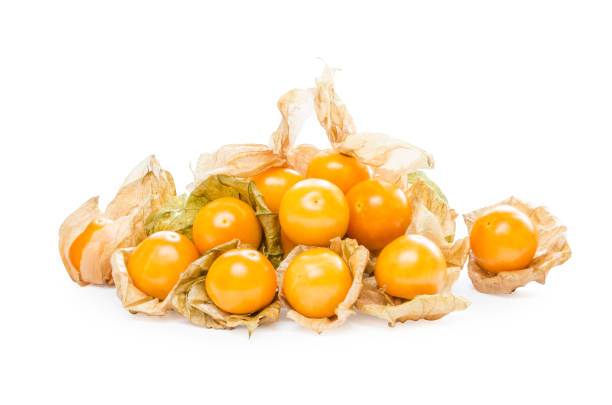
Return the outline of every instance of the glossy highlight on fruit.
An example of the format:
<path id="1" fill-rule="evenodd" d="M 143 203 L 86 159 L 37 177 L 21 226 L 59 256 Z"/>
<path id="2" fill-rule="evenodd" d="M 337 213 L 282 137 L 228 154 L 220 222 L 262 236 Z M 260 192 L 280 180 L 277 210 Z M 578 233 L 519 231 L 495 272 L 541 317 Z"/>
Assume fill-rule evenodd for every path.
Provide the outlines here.
<path id="1" fill-rule="evenodd" d="M 348 236 L 355 239 L 370 250 L 379 250 L 398 237 L 404 234 L 411 222 L 412 210 L 404 192 L 396 186 L 383 181 L 375 180 L 366 180 L 355 185 L 346 195 L 350 210 L 350 219 L 348 231 Z"/>
<path id="2" fill-rule="evenodd" d="M 317 178 L 326 180 L 331 182 L 340 188 L 345 193 L 349 191 L 354 185 L 372 177 L 371 169 L 353 157 L 344 154 L 325 151 L 320 153 L 312 159 L 307 168 L 306 175 L 307 178 Z"/>
<path id="3" fill-rule="evenodd" d="M 283 292 L 287 300 L 298 313 L 311 318 L 323 318 L 333 316 L 337 307 L 344 299 L 349 290 L 352 283 L 352 276 L 347 265 L 339 255 L 329 249 L 321 248 L 314 248 L 301 253 L 290 263 L 285 273 L 283 281 Z"/>
<path id="4" fill-rule="evenodd" d="M 193 239 L 196 246 L 200 252 L 202 254 L 215 247 L 235 239 L 239 239 L 243 244 L 247 244 L 254 248 L 258 248 L 261 242 L 262 236 L 262 229 L 253 209 L 250 205 L 236 198 L 230 197 L 224 197 L 212 201 L 207 204 L 200 210 L 195 219 L 193 226 Z"/>
<path id="5" fill-rule="evenodd" d="M 339 188 L 328 181 L 320 179 L 307 179 L 297 183 L 285 193 L 280 205 L 279 218 L 282 229 L 290 240 L 297 244 L 316 246 L 329 246 L 330 240 L 336 237 L 342 237 L 347 232 L 349 221 L 349 208 L 345 196 Z"/>
<path id="6" fill-rule="evenodd" d="M 532 260 L 536 252 L 538 244 L 536 230 L 529 217 L 519 210 L 511 206 L 505 205 L 491 209 L 474 222 L 470 234 L 470 246 L 474 257 L 479 266 L 485 270 L 495 274 L 501 271 L 510 271 L 526 268 Z"/>
<path id="7" fill-rule="evenodd" d="M 70 247 L 69 252 L 69 257 L 70 261 L 74 267 L 78 270 L 80 270 L 80 264 L 85 246 L 89 243 L 95 232 L 101 229 L 106 225 L 113 222 L 107 219 L 102 218 L 96 219 L 90 222 L 82 233 L 75 239 Z"/>
<path id="8" fill-rule="evenodd" d="M 255 312 L 265 307 L 272 302 L 276 294 L 277 285 L 275 269 L 268 259 L 258 250 L 241 248 L 231 250 L 221 255 L 214 261 L 207 274 L 205 284 L 206 292 L 216 306 L 227 312 L 235 314 L 247 314 Z"/>
<path id="9" fill-rule="evenodd" d="M 294 170 L 287 168 L 273 167 L 254 177 L 252 179 L 258 189 L 263 195 L 266 206 L 274 213 L 278 213 L 281 201 L 286 191 L 299 181 L 304 180 L 304 177 Z"/>
<path id="10" fill-rule="evenodd" d="M 375 276 L 378 286 L 385 289 L 386 294 L 410 300 L 419 295 L 430 295 L 439 293 L 444 285 L 446 277 L 446 264 L 444 256 L 435 243 L 422 235 L 403 235 L 389 244 L 383 249 L 378 257 L 375 268 Z"/>
<path id="11" fill-rule="evenodd" d="M 170 231 L 160 231 L 149 236 L 138 245 L 128 260 L 127 271 L 135 286 L 143 292 L 160 300 L 164 300 L 178 280 L 181 273 L 193 262 L 199 258 L 198 251 L 192 242 L 183 235 Z"/>

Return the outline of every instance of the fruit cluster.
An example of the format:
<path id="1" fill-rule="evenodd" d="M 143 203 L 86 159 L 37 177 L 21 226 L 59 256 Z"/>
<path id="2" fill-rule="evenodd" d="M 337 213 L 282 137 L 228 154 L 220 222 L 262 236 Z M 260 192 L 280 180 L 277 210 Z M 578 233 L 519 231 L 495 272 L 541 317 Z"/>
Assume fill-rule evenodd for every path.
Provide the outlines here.
<path id="1" fill-rule="evenodd" d="M 278 103 L 283 118 L 269 145 L 230 145 L 200 157 L 190 191 L 177 197 L 171 175 L 151 156 L 135 169 L 104 213 L 97 209 L 97 199 L 91 199 L 66 219 L 60 230 L 60 253 L 70 276 L 79 284 L 113 282 L 124 306 L 129 310 L 158 316 L 173 308 L 195 324 L 215 328 L 232 328 L 243 324 L 251 331 L 259 325 L 276 321 L 283 303 L 288 317 L 318 332 L 340 325 L 357 310 L 384 319 L 390 324 L 411 319 L 437 319 L 453 311 L 467 308 L 469 301 L 451 294 L 450 290 L 469 256 L 468 272 L 477 290 L 490 293 L 508 293 L 532 280 L 543 283 L 549 269 L 570 258 L 564 227 L 543 206 L 535 208 L 514 199 L 465 215 L 470 237 L 455 241 L 455 213 L 438 187 L 419 170 L 434 167 L 431 155 L 409 144 L 383 135 L 357 133 L 350 115 L 334 91 L 331 69 L 326 68 L 315 88 L 288 91 Z M 294 145 L 297 132 L 312 109 L 328 135 L 332 149 L 320 151 L 310 145 Z"/>

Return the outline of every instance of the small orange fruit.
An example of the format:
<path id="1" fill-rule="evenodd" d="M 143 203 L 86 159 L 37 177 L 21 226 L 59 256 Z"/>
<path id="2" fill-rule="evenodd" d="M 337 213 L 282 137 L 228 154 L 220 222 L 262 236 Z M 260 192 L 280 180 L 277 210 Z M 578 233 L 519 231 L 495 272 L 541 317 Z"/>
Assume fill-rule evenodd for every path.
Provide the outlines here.
<path id="1" fill-rule="evenodd" d="M 337 307 L 344 299 L 352 284 L 352 276 L 347 265 L 339 255 L 329 249 L 321 248 L 316 248 L 302 252 L 290 263 L 285 273 L 283 281 L 283 292 L 287 300 L 296 311 L 305 316 L 312 318 L 323 318 L 333 316 Z"/>
<path id="2" fill-rule="evenodd" d="M 239 239 L 242 243 L 247 244 L 255 248 L 259 247 L 262 237 L 262 229 L 253 209 L 250 205 L 236 198 L 230 197 L 224 197 L 212 201 L 207 204 L 200 210 L 195 219 L 193 226 L 193 239 L 196 246 L 202 254 L 217 246 L 235 239 Z"/>
<path id="3" fill-rule="evenodd" d="M 268 259 L 257 250 L 241 248 L 231 250 L 221 255 L 214 261 L 207 274 L 205 282 L 206 292 L 216 306 L 227 312 L 235 314 L 247 314 L 255 312 L 263 308 L 272 302 L 276 294 L 277 285 L 275 269 Z"/>
<path id="4" fill-rule="evenodd" d="M 323 151 L 313 158 L 307 167 L 306 178 L 317 178 L 327 180 L 331 182 L 337 186 L 345 193 L 356 184 L 372 177 L 371 170 L 368 166 L 361 163 L 353 157 L 344 154 L 327 151 Z"/>
<path id="5" fill-rule="evenodd" d="M 382 288 L 390 295 L 412 300 L 415 296 L 436 294 L 443 288 L 446 277 L 446 264 L 444 256 L 436 244 L 427 238 L 419 235 L 403 235 L 387 245 L 378 256 L 375 268 L 375 276 L 378 286 Z"/>
<path id="6" fill-rule="evenodd" d="M 492 209 L 485 213 L 474 222 L 470 234 L 470 246 L 474 257 L 479 266 L 492 273 L 522 269 L 528 266 L 536 252 L 538 244 L 536 230 L 529 217 L 519 210 L 511 206 L 503 205 Z"/>
<path id="7" fill-rule="evenodd" d="M 382 248 L 405 232 L 411 222 L 412 210 L 403 191 L 396 186 L 383 181 L 375 180 L 366 180 L 355 185 L 346 195 L 350 210 L 350 219 L 348 231 L 348 236 L 355 239 L 370 250 L 377 250 Z"/>
<path id="8" fill-rule="evenodd" d="M 304 177 L 294 170 L 287 168 L 273 167 L 254 177 L 252 179 L 258 189 L 263 195 L 265 203 L 270 210 L 275 213 L 278 213 L 282 198 L 286 191 L 299 181 L 304 180 Z"/>
<path id="9" fill-rule="evenodd" d="M 279 218 L 282 229 L 291 240 L 298 244 L 317 246 L 328 246 L 332 238 L 344 236 L 348 227 L 349 219 L 349 209 L 345 196 L 339 188 L 328 181 L 320 179 L 307 179 L 297 183 L 285 193 L 280 205 Z"/>
<path id="10" fill-rule="evenodd" d="M 127 271 L 135 286 L 143 292 L 160 300 L 164 300 L 177 282 L 181 273 L 193 262 L 199 258 L 199 253 L 191 241 L 183 235 L 170 231 L 160 231 L 144 239 L 136 248 L 128 260 Z"/>
<path id="11" fill-rule="evenodd" d="M 69 252 L 69 257 L 70 261 L 74 267 L 78 270 L 80 270 L 80 264 L 85 246 L 89 243 L 95 232 L 101 229 L 106 225 L 112 222 L 111 220 L 100 218 L 101 219 L 96 219 L 90 222 L 82 233 L 75 239 L 70 247 Z"/>

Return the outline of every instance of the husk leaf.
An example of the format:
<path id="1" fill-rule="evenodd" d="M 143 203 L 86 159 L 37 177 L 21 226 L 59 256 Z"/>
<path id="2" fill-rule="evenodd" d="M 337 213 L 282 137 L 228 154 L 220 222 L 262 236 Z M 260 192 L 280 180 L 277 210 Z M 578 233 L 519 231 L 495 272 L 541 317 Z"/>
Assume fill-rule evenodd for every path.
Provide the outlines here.
<path id="1" fill-rule="evenodd" d="M 162 230 L 169 230 L 181 233 L 192 240 L 192 227 L 196 216 L 200 209 L 209 202 L 222 197 L 236 197 L 252 206 L 262 227 L 264 236 L 261 246 L 253 248 L 259 248 L 270 261 L 276 266 L 280 263 L 283 254 L 280 239 L 280 227 L 277 214 L 272 213 L 265 204 L 262 196 L 255 186 L 253 182 L 226 175 L 212 175 L 199 183 L 189 195 L 183 195 L 175 197 L 149 218 L 146 224 L 147 235 Z"/>
<path id="2" fill-rule="evenodd" d="M 118 248 L 134 246 L 145 238 L 144 219 L 159 208 L 170 198 L 175 195 L 175 185 L 170 173 L 162 169 L 159 163 L 154 156 L 149 156 L 136 167 L 128 176 L 114 198 L 103 213 L 98 207 L 98 197 L 91 198 L 63 221 L 59 231 L 59 252 L 65 267 L 71 279 L 81 285 L 91 284 L 104 284 L 111 281 L 111 255 Z M 91 221 L 96 219 L 107 219 L 112 221 L 96 232 L 83 250 L 79 271 L 70 261 L 69 256 L 70 247 Z"/>
<path id="3" fill-rule="evenodd" d="M 432 240 L 442 251 L 448 264 L 451 266 L 463 267 L 469 254 L 469 242 L 468 238 L 459 239 L 453 242 L 456 228 L 455 220 L 457 215 L 448 205 L 446 201 L 441 198 L 440 194 L 423 180 L 418 178 L 412 185 L 406 194 L 412 208 L 412 220 L 405 234 L 420 234 Z"/>
<path id="4" fill-rule="evenodd" d="M 362 288 L 363 274 L 369 258 L 369 251 L 352 239 L 346 239 L 334 238 L 331 243 L 329 248 L 340 256 L 347 264 L 353 276 L 353 280 L 350 288 L 345 298 L 338 306 L 335 310 L 335 315 L 328 318 L 309 318 L 300 314 L 292 308 L 283 293 L 282 288 L 279 288 L 279 297 L 284 305 L 288 310 L 287 317 L 308 328 L 318 333 L 337 327 L 343 324 L 350 316 L 355 314 L 353 307 L 355 302 L 359 296 Z M 303 252 L 315 248 L 301 245 L 294 248 L 289 254 L 281 263 L 277 269 L 278 285 L 282 287 L 284 274 L 287 268 L 294 258 Z"/>
<path id="5" fill-rule="evenodd" d="M 465 214 L 464 218 L 469 234 L 475 221 L 487 211 L 501 205 L 509 205 L 525 213 L 530 219 L 536 228 L 538 247 L 535 256 L 527 268 L 518 270 L 501 272 L 497 274 L 490 273 L 480 267 L 471 255 L 468 266 L 468 273 L 475 288 L 480 292 L 492 294 L 508 294 L 532 281 L 544 284 L 549 271 L 554 267 L 564 263 L 571 257 L 571 250 L 566 238 L 566 227 L 562 225 L 558 219 L 550 213 L 546 207 L 540 206 L 535 207 L 514 197 L 510 197 L 502 202 Z"/>
<path id="6" fill-rule="evenodd" d="M 149 315 L 163 315 L 167 310 L 172 309 L 178 312 L 194 324 L 208 328 L 223 329 L 230 329 L 242 325 L 246 326 L 250 335 L 253 330 L 261 325 L 277 321 L 280 311 L 280 302 L 277 298 L 265 308 L 253 314 L 245 315 L 238 315 L 230 314 L 218 308 L 207 296 L 205 288 L 205 281 L 208 270 L 215 260 L 222 254 L 232 249 L 242 247 L 237 239 L 210 250 L 187 267 L 165 300 L 161 301 L 142 292 L 134 285 L 127 272 L 127 261 L 135 248 L 121 249 L 117 250 L 113 256 L 113 276 L 117 289 L 117 294 L 124 307 L 133 313 L 139 312 Z"/>

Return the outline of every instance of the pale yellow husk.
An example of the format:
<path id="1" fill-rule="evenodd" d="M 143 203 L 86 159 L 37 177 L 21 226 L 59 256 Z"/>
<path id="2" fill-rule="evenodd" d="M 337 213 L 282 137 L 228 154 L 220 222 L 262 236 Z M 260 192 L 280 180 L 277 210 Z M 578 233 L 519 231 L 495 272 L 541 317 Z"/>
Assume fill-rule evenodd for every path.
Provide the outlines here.
<path id="1" fill-rule="evenodd" d="M 281 306 L 278 298 L 261 310 L 255 313 L 247 315 L 237 315 L 228 313 L 220 309 L 211 301 L 206 292 L 205 287 L 206 274 L 214 261 L 222 254 L 229 250 L 241 247 L 237 239 L 210 250 L 197 260 L 188 266 L 166 298 L 162 301 L 143 292 L 135 286 L 127 271 L 127 263 L 132 253 L 135 248 L 119 249 L 112 256 L 112 275 L 116 285 L 117 294 L 124 307 L 133 313 L 141 313 L 149 315 L 164 315 L 170 308 L 178 312 L 194 324 L 208 328 L 223 329 L 231 329 L 241 325 L 246 327 L 249 334 L 259 326 L 278 321 Z"/>
<path id="2" fill-rule="evenodd" d="M 175 195 L 175 185 L 170 173 L 162 169 L 159 163 L 154 156 L 149 156 L 136 167 L 128 176 L 114 198 L 103 213 L 98 207 L 98 197 L 91 198 L 65 219 L 59 230 L 59 252 L 65 267 L 71 279 L 81 285 L 92 284 L 104 284 L 112 281 L 110 257 L 117 248 L 135 246 L 145 237 L 144 222 L 148 215 L 160 208 L 169 199 Z M 93 234 L 91 241 L 84 247 L 79 271 L 69 259 L 70 247 L 78 236 L 83 232 L 89 223 L 96 219 L 107 219 L 112 221 Z"/>
<path id="3" fill-rule="evenodd" d="M 329 248 L 340 256 L 347 264 L 352 274 L 353 280 L 350 288 L 345 298 L 338 306 L 335 310 L 335 315 L 328 318 L 310 318 L 302 315 L 295 311 L 289 303 L 283 293 L 282 289 L 284 273 L 289 265 L 297 255 L 315 247 L 310 247 L 301 245 L 294 248 L 284 260 L 282 261 L 277 270 L 279 290 L 279 296 L 283 304 L 287 309 L 287 317 L 308 328 L 318 333 L 340 326 L 351 316 L 355 314 L 353 307 L 361 292 L 363 284 L 363 276 L 369 257 L 369 251 L 352 239 L 344 239 L 336 238 L 332 240 Z"/>
<path id="4" fill-rule="evenodd" d="M 420 179 L 417 179 L 406 193 L 412 208 L 412 221 L 405 234 L 420 234 L 430 239 L 441 249 L 447 263 L 447 273 L 445 284 L 438 294 L 418 296 L 411 300 L 393 297 L 385 293 L 377 284 L 374 276 L 367 277 L 364 281 L 364 286 L 356 305 L 359 311 L 384 319 L 391 327 L 397 322 L 422 319 L 433 320 L 441 318 L 451 312 L 465 309 L 470 305 L 469 301 L 461 297 L 454 296 L 451 292 L 452 286 L 459 276 L 462 267 L 467 259 L 469 248 L 469 241 L 465 238 L 453 242 L 455 231 L 455 221 L 456 215 L 439 193 Z M 368 267 L 372 272 L 375 266 L 373 261 Z"/>
<path id="5" fill-rule="evenodd" d="M 546 207 L 540 206 L 535 207 L 514 197 L 510 197 L 502 202 L 483 208 L 474 211 L 464 215 L 464 220 L 470 233 L 473 223 L 487 211 L 501 205 L 509 205 L 523 212 L 530 218 L 536 229 L 538 246 L 535 256 L 527 268 L 518 270 L 501 272 L 497 274 L 491 274 L 481 268 L 471 255 L 468 265 L 468 273 L 475 288 L 480 292 L 492 294 L 505 294 L 510 293 L 532 281 L 544 284 L 549 271 L 554 267 L 566 262 L 571 257 L 571 250 L 566 238 L 566 227 L 562 225 L 558 219 L 550 213 Z"/>
<path id="6" fill-rule="evenodd" d="M 333 80 L 334 70 L 325 65 L 323 72 L 316 80 L 316 87 L 308 89 L 295 89 L 288 92 L 279 99 L 278 106 L 282 118 L 278 128 L 272 135 L 268 146 L 259 144 L 227 145 L 212 154 L 201 154 L 194 169 L 195 185 L 213 174 L 226 174 L 238 177 L 249 177 L 275 166 L 287 166 L 304 175 L 309 162 L 320 151 L 312 145 L 296 144 L 297 137 L 306 119 L 310 117 L 314 111 L 319 122 L 326 132 L 331 148 L 337 152 L 347 154 L 372 167 L 375 177 L 400 185 L 403 189 L 407 189 L 411 181 L 409 176 L 419 169 L 432 168 L 434 164 L 433 157 L 423 150 L 398 139 L 383 134 L 357 133 L 353 120 L 346 107 L 336 93 Z"/>

